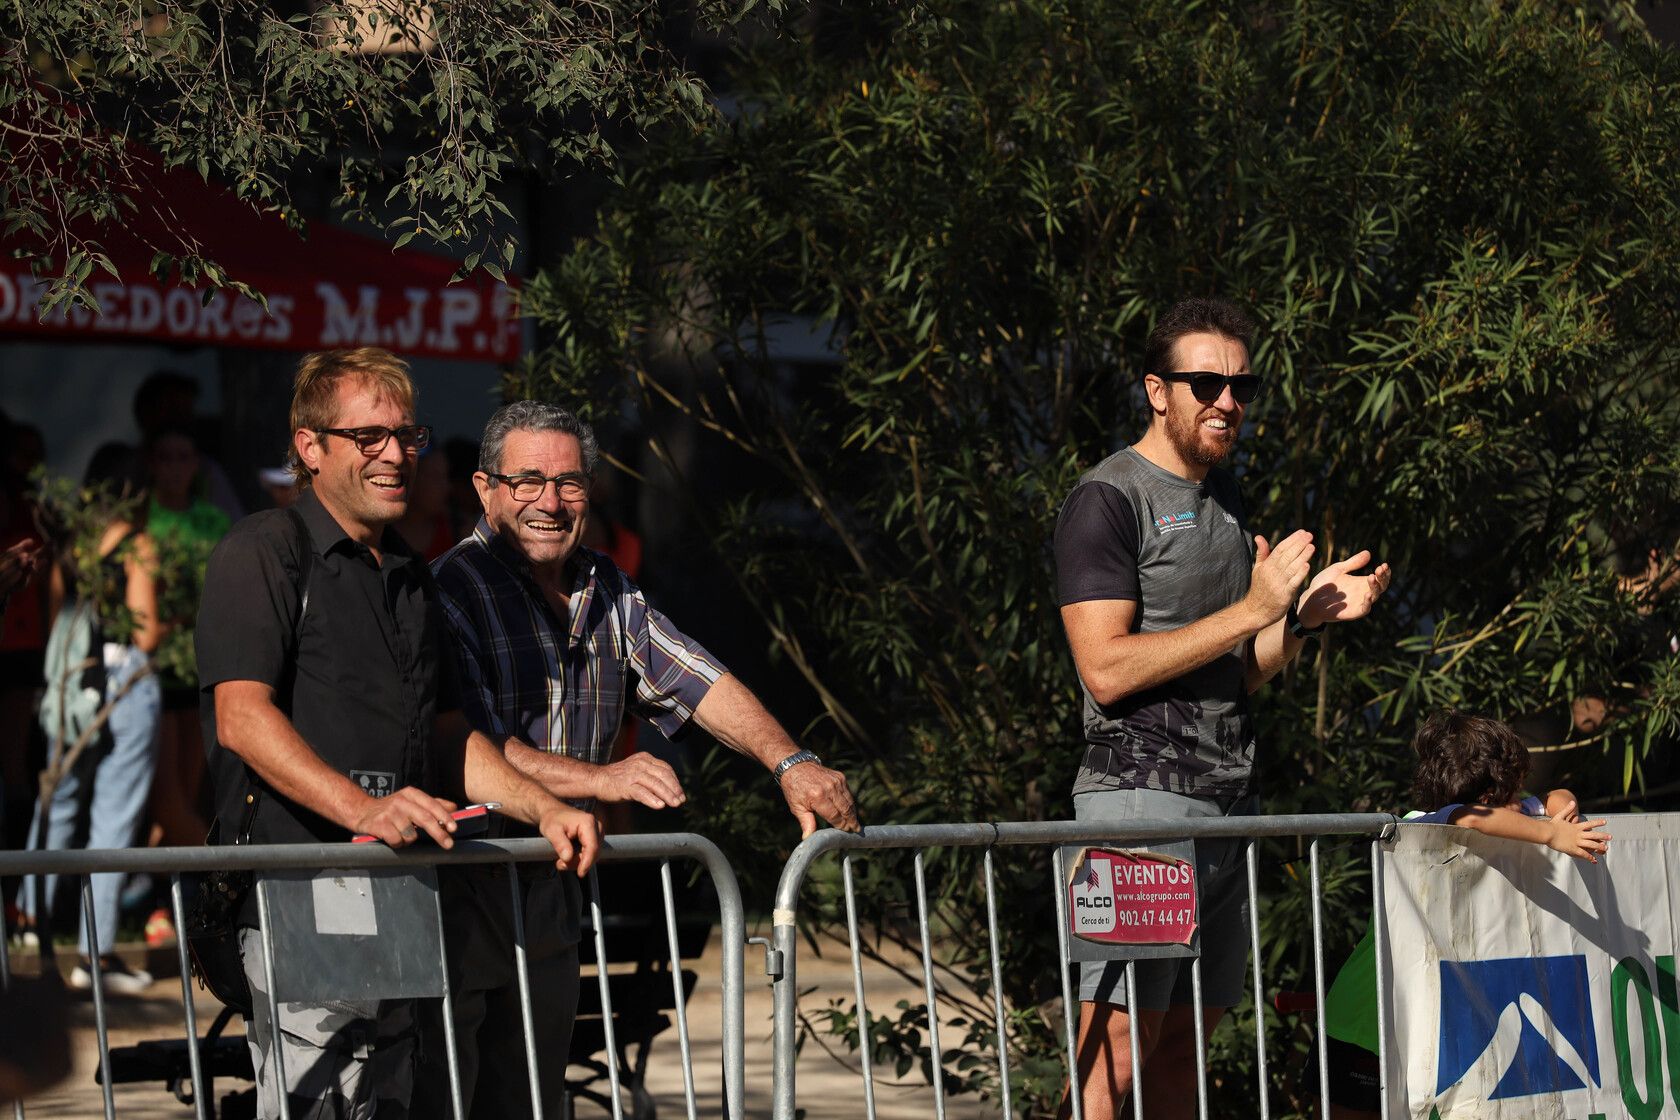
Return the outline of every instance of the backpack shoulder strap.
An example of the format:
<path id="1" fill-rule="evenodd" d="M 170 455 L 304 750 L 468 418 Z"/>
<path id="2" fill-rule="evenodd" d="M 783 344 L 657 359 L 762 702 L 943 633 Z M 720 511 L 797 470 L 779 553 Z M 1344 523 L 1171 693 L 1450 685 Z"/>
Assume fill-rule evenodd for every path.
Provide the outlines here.
<path id="1" fill-rule="evenodd" d="M 294 505 L 285 509 L 294 528 L 298 560 L 296 579 L 299 607 L 293 623 L 294 649 L 301 632 L 302 624 L 307 614 L 310 596 L 310 581 L 313 565 L 313 543 L 306 523 Z"/>
<path id="2" fill-rule="evenodd" d="M 293 655 L 294 663 L 304 621 L 309 607 L 311 578 L 313 567 L 313 542 L 303 517 L 293 506 L 285 509 L 293 531 L 293 543 L 297 560 L 294 575 L 298 606 L 292 625 Z M 239 825 L 235 833 L 234 844 L 248 843 L 264 786 L 247 764 L 241 763 L 244 779 L 244 790 Z M 284 708 L 290 716 L 289 699 Z M 213 837 L 219 825 L 219 821 L 212 828 Z"/>

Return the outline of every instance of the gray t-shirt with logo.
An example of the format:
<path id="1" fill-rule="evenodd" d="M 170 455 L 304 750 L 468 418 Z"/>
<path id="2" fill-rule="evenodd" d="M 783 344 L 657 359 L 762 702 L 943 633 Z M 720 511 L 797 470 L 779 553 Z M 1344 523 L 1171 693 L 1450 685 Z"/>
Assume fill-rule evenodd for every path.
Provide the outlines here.
<path id="1" fill-rule="evenodd" d="M 1200 483 L 1181 478 L 1126 447 L 1087 472 L 1062 506 L 1055 534 L 1058 604 L 1113 598 L 1138 602 L 1137 632 L 1173 631 L 1240 601 L 1248 590 L 1254 551 L 1235 479 L 1216 467 Z M 1089 753 L 1076 778 L 1074 793 L 1117 788 L 1148 788 L 1207 797 L 1236 797 L 1248 793 L 1255 741 L 1244 682 L 1246 643 L 1240 643 L 1208 663 L 1162 685 L 1126 696 L 1113 705 L 1099 705 L 1082 683 L 1084 732 L 1088 744 L 1111 751 L 1108 767 Z"/>

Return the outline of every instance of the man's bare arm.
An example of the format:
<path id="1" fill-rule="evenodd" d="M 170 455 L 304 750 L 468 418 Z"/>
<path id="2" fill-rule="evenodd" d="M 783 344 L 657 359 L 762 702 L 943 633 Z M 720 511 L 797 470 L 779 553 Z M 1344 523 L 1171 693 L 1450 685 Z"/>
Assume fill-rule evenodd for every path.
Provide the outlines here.
<path id="1" fill-rule="evenodd" d="M 1110 705 L 1129 695 L 1172 681 L 1247 642 L 1263 629 L 1283 617 L 1299 585 L 1305 581 L 1313 548 L 1311 535 L 1301 529 L 1271 549 L 1262 538 L 1256 538 L 1257 556 L 1248 593 L 1241 601 L 1177 630 L 1135 634 L 1137 603 L 1129 600 L 1098 600 L 1069 604 L 1061 609 L 1062 618 L 1080 677 L 1099 704 Z"/>
<path id="2" fill-rule="evenodd" d="M 757 760 L 769 770 L 801 748 L 748 688 L 732 674 L 725 674 L 713 684 L 693 713 L 697 722 L 727 746 Z M 813 761 L 791 766 L 781 777 L 781 790 L 792 814 L 799 821 L 804 837 L 816 831 L 818 815 L 840 830 L 857 831 L 859 826 L 851 793 L 843 774 Z"/>
<path id="3" fill-rule="evenodd" d="M 518 770 L 538 782 L 552 795 L 567 800 L 592 799 L 608 802 L 634 801 L 652 808 L 676 807 L 684 803 L 686 796 L 674 771 L 667 763 L 641 751 L 615 763 L 594 764 L 569 756 L 538 750 L 517 738 L 509 737 L 504 744 L 505 758 Z"/>
<path id="4" fill-rule="evenodd" d="M 237 755 L 279 795 L 345 828 L 349 834 L 370 834 L 397 848 L 415 840 L 422 829 L 443 847 L 449 847 L 454 824 L 449 818 L 457 805 L 407 786 L 382 799 L 372 798 L 356 783 L 325 763 L 274 703 L 273 687 L 257 681 L 224 681 L 213 686 L 218 740 Z"/>
<path id="5" fill-rule="evenodd" d="M 438 716 L 435 733 L 441 755 L 462 759 L 462 785 L 467 798 L 474 802 L 499 802 L 502 814 L 536 827 L 555 849 L 557 866 L 562 869 L 575 869 L 578 875 L 586 874 L 598 854 L 600 838 L 599 827 L 593 816 L 558 800 L 533 779 L 517 770 L 507 759 L 500 744 L 470 728 L 463 714 L 457 711 Z"/>

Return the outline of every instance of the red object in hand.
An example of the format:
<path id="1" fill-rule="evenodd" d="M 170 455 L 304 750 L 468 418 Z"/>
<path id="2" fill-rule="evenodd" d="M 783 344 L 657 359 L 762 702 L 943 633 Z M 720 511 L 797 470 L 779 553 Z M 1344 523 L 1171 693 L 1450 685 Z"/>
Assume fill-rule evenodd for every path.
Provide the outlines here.
<path id="1" fill-rule="evenodd" d="M 457 823 L 457 828 L 453 836 L 458 839 L 479 835 L 487 830 L 489 814 L 492 810 L 500 808 L 500 803 L 493 802 L 470 805 L 451 814 L 452 819 Z M 378 841 L 378 837 L 367 834 L 353 836 L 352 843 L 362 843 Z M 429 837 L 428 833 L 421 831 L 420 837 Z"/>

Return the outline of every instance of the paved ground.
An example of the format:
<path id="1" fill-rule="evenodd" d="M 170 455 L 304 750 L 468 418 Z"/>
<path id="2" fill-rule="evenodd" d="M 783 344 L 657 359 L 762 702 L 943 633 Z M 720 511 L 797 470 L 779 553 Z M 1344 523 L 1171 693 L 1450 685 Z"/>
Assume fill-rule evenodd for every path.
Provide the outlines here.
<path id="1" fill-rule="evenodd" d="M 119 1048 L 142 1040 L 183 1037 L 181 992 L 172 950 L 149 957 L 159 979 L 141 996 L 107 1000 L 111 1044 Z M 690 1030 L 699 1117 L 721 1117 L 721 1004 L 718 979 L 719 948 L 715 935 L 699 965 L 700 979 L 690 1003 Z M 797 1065 L 798 1104 L 809 1120 L 858 1120 L 865 1115 L 863 1083 L 855 1055 L 838 1061 L 809 1044 Z M 769 1117 L 771 1108 L 771 995 L 760 949 L 749 946 L 746 958 L 746 1102 L 748 1117 Z M 75 1118 L 98 1117 L 103 1111 L 102 1091 L 93 1079 L 98 1063 L 93 1003 L 83 996 L 73 1010 L 77 1068 L 65 1085 L 28 1103 L 28 1117 Z M 844 944 L 826 946 L 823 959 L 814 959 L 803 945 L 798 978 L 805 1010 L 823 1009 L 831 997 L 852 997 L 852 974 Z M 673 1028 L 659 1037 L 650 1056 L 648 1083 L 661 1118 L 680 1118 L 686 1113 L 678 1034 Z M 875 1070 L 877 1116 L 884 1120 L 916 1120 L 934 1115 L 933 1090 L 917 1078 L 899 1083 L 888 1069 Z M 159 1084 L 115 1088 L 116 1115 L 134 1120 L 176 1120 L 194 1115 L 192 1109 L 175 1101 Z M 920 989 L 879 967 L 866 965 L 867 999 L 872 1011 L 892 1010 L 898 999 L 920 999 Z M 965 1100 L 948 1103 L 947 1116 L 957 1120 L 997 1115 L 997 1109 Z M 203 1031 L 219 1006 L 199 991 L 195 1003 Z M 34 952 L 13 950 L 13 966 L 21 973 L 34 972 Z M 576 1116 L 591 1119 L 608 1114 L 588 1101 L 580 1101 Z M 218 1082 L 219 1092 L 234 1087 L 230 1082 Z"/>

